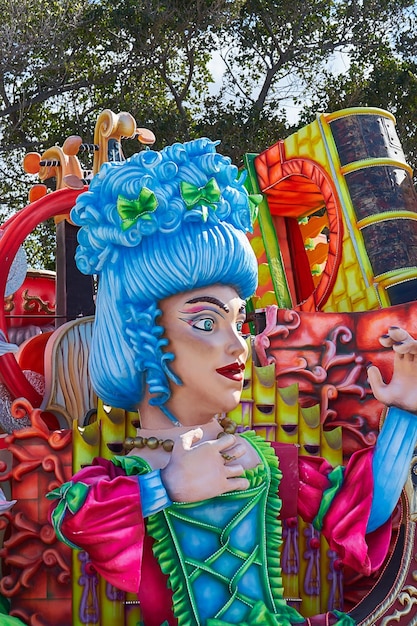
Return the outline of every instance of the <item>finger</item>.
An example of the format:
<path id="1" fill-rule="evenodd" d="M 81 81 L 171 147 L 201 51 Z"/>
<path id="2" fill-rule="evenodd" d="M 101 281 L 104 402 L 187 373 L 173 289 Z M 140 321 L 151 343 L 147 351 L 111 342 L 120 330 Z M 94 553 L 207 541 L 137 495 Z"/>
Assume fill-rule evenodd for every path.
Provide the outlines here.
<path id="1" fill-rule="evenodd" d="M 385 393 L 387 386 L 383 380 L 381 373 L 378 367 L 374 366 L 370 366 L 367 371 L 369 383 L 371 387 L 372 391 L 374 395 L 377 399 L 381 400 Z"/>
<path id="2" fill-rule="evenodd" d="M 397 344 L 405 342 L 414 341 L 407 331 L 399 327 L 392 326 L 388 328 L 388 329 L 386 334 L 382 335 L 379 339 L 380 343 L 385 347 L 391 347 Z"/>
<path id="3" fill-rule="evenodd" d="M 188 450 L 203 437 L 203 431 L 200 427 L 186 432 L 180 436 L 179 440 L 181 443 L 184 450 Z"/>
<path id="4" fill-rule="evenodd" d="M 393 349 L 397 354 L 404 355 L 408 354 L 412 355 L 417 354 L 417 342 L 413 342 L 415 341 L 413 340 L 410 341 L 398 342 L 393 345 Z"/>
<path id="5" fill-rule="evenodd" d="M 229 462 L 241 457 L 246 453 L 246 449 L 244 445 L 240 444 L 238 444 L 224 451 L 220 452 L 221 456 L 225 459 L 225 462 Z"/>
<path id="6" fill-rule="evenodd" d="M 223 453 L 220 453 L 222 458 L 224 459 L 224 464 L 234 461 L 236 457 L 233 455 L 229 454 L 225 452 L 221 452 Z"/>
<path id="7" fill-rule="evenodd" d="M 391 338 L 394 342 L 401 342 L 406 341 L 410 339 L 412 340 L 412 338 L 406 330 L 399 327 L 394 326 L 390 326 L 388 330 L 388 333 Z"/>
<path id="8" fill-rule="evenodd" d="M 249 482 L 246 478 L 242 477 L 237 477 L 239 478 L 232 478 L 228 479 L 227 491 L 243 490 L 247 490 L 249 487 Z"/>
<path id="9" fill-rule="evenodd" d="M 234 464 L 225 466 L 225 475 L 227 479 L 235 478 L 240 477 L 244 474 L 244 469 L 242 465 L 238 463 Z"/>
<path id="10" fill-rule="evenodd" d="M 388 329 L 388 333 L 383 335 L 379 338 L 379 342 L 386 348 L 393 348 L 393 350 L 399 354 L 403 354 L 408 353 L 417 354 L 417 342 L 405 329 L 393 326 Z"/>
<path id="11" fill-rule="evenodd" d="M 386 334 L 379 337 L 379 341 L 383 347 L 387 348 L 391 348 L 393 346 L 394 342 L 394 341 L 390 336 L 389 334 Z"/>
<path id="12" fill-rule="evenodd" d="M 230 448 L 236 445 L 236 436 L 231 434 L 226 434 L 218 439 L 211 441 L 211 445 L 215 446 L 219 452 L 221 452 Z"/>

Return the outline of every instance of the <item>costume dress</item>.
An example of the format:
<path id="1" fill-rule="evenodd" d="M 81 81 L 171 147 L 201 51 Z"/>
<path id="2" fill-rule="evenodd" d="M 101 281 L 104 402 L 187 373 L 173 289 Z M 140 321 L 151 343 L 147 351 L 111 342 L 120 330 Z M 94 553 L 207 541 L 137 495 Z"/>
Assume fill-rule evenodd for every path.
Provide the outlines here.
<path id="1" fill-rule="evenodd" d="M 173 503 L 144 519 L 142 512 L 138 477 L 152 471 L 147 462 L 135 456 L 116 457 L 111 461 L 96 458 L 92 465 L 81 470 L 70 481 L 48 496 L 58 498 L 51 516 L 58 535 L 69 544 L 87 551 L 98 573 L 118 588 L 139 594 L 144 626 L 178 625 L 219 626 L 267 624 L 285 626 L 308 623 L 284 601 L 278 548 L 281 541 L 280 502 L 278 495 L 281 473 L 274 447 L 251 431 L 241 434 L 256 450 L 261 460 L 259 465 L 245 472 L 250 484 L 248 490 L 232 492 L 196 503 Z M 391 524 L 386 524 L 370 537 L 364 537 L 372 499 L 372 449 L 354 454 L 342 475 L 321 459 L 300 458 L 299 465 L 298 511 L 308 523 L 321 517 L 320 526 L 332 549 L 338 552 L 342 560 L 367 574 L 380 566 L 388 548 Z M 310 623 L 346 625 L 355 623 L 348 616 L 335 612 Z"/>

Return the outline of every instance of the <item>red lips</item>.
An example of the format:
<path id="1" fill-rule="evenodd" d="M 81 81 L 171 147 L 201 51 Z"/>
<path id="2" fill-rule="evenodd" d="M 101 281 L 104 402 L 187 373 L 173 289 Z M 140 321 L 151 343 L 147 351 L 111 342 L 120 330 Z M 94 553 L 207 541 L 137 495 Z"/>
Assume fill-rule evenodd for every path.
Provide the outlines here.
<path id="1" fill-rule="evenodd" d="M 243 372 L 245 368 L 245 364 L 235 362 L 224 367 L 216 369 L 217 373 L 218 373 L 227 378 L 234 380 L 239 381 L 239 382 L 243 380 Z"/>

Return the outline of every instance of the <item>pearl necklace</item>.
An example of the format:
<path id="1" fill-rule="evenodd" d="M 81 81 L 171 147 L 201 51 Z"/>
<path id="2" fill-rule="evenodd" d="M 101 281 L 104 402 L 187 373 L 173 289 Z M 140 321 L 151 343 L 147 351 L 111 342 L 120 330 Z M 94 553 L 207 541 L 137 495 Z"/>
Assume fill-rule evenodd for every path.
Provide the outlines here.
<path id="1" fill-rule="evenodd" d="M 127 437 L 123 443 L 123 447 L 126 452 L 129 452 L 136 448 L 138 449 L 142 449 L 146 447 L 152 450 L 154 450 L 160 447 L 167 452 L 171 452 L 175 442 L 171 439 L 159 439 L 153 436 L 149 437 L 135 436 L 137 437 Z M 229 418 L 225 417 L 218 420 L 223 429 L 217 436 L 217 439 L 227 434 L 234 434 L 237 429 L 237 424 Z"/>

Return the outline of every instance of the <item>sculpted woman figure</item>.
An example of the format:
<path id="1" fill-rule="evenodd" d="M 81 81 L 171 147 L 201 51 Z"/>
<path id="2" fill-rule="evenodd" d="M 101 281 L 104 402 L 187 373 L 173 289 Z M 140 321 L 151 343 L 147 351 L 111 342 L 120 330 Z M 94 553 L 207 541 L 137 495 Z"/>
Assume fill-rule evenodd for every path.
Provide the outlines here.
<path id="1" fill-rule="evenodd" d="M 96 319 L 90 359 L 91 378 L 97 394 L 109 405 L 139 411 L 141 425 L 136 440 L 126 442 L 130 452 L 111 461 L 97 459 L 49 497 L 57 499 L 51 517 L 60 539 L 87 551 L 97 571 L 118 588 L 139 594 L 144 626 L 176 625 L 223 626 L 235 624 L 302 624 L 308 622 L 283 600 L 278 549 L 280 541 L 279 461 L 272 446 L 252 432 L 233 433 L 224 415 L 239 403 L 248 344 L 242 335 L 246 299 L 254 293 L 257 282 L 257 261 L 244 232 L 250 230 L 257 198 L 248 197 L 243 177 L 228 159 L 216 152 L 216 143 L 202 139 L 156 151 L 142 151 L 124 163 L 107 163 L 78 200 L 71 219 L 80 226 L 77 264 L 82 272 L 99 275 Z M 407 412 L 417 408 L 407 377 L 415 378 L 414 356 L 416 343 L 404 332 L 393 328 L 383 341 L 406 354 L 398 355 L 392 382 L 385 386 L 376 368 L 370 368 L 374 392 L 399 408 L 391 408 L 375 450 L 356 453 L 344 471 L 305 458 L 299 461 L 298 513 L 321 529 L 344 561 L 367 574 L 381 565 L 389 543 L 389 518 L 404 483 L 417 432 L 415 416 Z M 338 612 L 315 617 L 315 624 L 352 624 L 352 619 Z M 398 332 L 404 333 L 401 345 L 395 337 Z M 347 514 L 352 512 L 350 526 L 345 523 Z"/>

